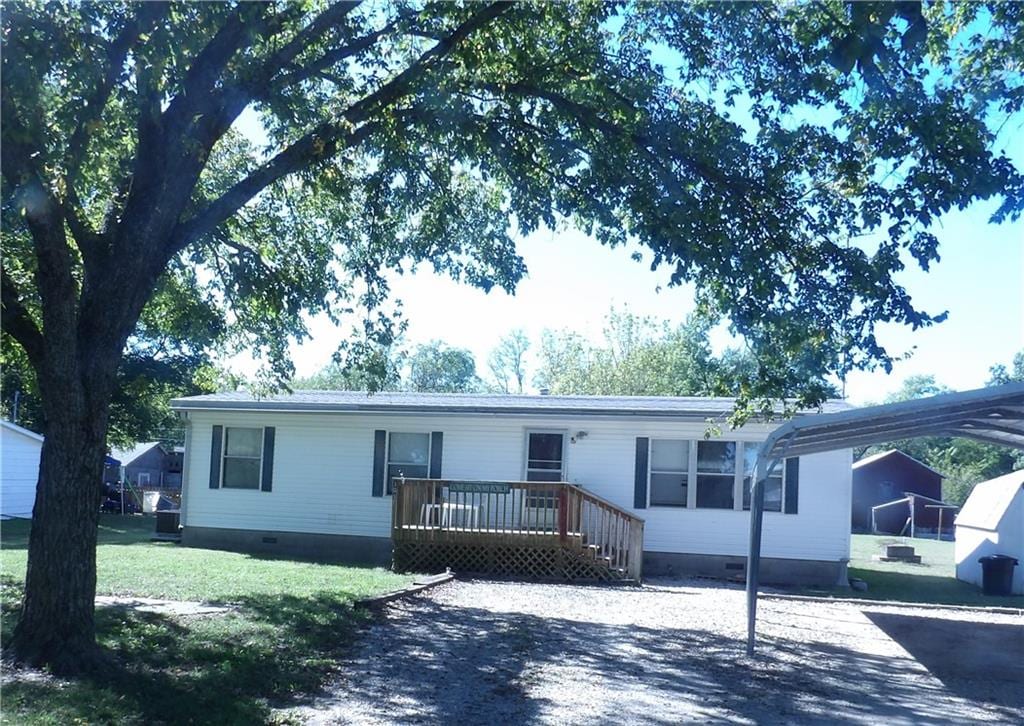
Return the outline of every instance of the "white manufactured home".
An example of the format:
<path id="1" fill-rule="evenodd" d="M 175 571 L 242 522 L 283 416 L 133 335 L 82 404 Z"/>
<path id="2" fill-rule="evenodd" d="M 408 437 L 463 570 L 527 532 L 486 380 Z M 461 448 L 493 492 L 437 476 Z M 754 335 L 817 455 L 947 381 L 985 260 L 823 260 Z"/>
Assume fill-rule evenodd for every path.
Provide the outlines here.
<path id="1" fill-rule="evenodd" d="M 641 551 L 643 574 L 686 573 L 733 577 L 743 575 L 749 535 L 749 481 L 757 447 L 777 424 L 755 423 L 709 436 L 709 422 L 723 422 L 733 406 L 732 399 L 388 393 L 300 392 L 258 399 L 244 392 L 181 398 L 171 403 L 187 423 L 182 519 L 184 545 L 389 564 L 409 538 L 423 546 L 445 544 L 442 557 L 454 556 L 482 537 L 509 547 L 556 536 L 600 562 L 620 563 L 636 575 Z M 767 482 L 762 577 L 767 582 L 830 584 L 844 582 L 848 558 L 852 454 L 849 449 L 789 459 Z M 848 407 L 842 402 L 829 402 L 826 412 Z"/>

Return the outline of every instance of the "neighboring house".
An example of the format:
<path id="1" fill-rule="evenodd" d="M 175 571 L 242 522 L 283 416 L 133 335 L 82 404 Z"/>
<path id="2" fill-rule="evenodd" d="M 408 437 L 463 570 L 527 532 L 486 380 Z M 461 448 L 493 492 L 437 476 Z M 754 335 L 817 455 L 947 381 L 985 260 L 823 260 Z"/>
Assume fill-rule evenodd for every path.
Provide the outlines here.
<path id="1" fill-rule="evenodd" d="M 8 421 L 0 420 L 0 518 L 31 518 L 33 510 L 38 479 L 41 450 L 44 438 L 40 435 Z"/>
<path id="2" fill-rule="evenodd" d="M 872 507 L 903 499 L 912 493 L 927 498 L 913 498 L 915 528 L 935 531 L 938 526 L 939 509 L 929 505 L 941 504 L 943 475 L 901 451 L 892 449 L 863 458 L 853 464 L 851 521 L 853 532 L 872 532 Z M 905 503 L 876 510 L 877 532 L 898 534 L 903 531 L 910 517 L 909 505 Z M 943 528 L 952 521 L 952 515 L 946 510 Z"/>
<path id="3" fill-rule="evenodd" d="M 958 579 L 981 586 L 982 582 L 982 570 L 979 557 L 1000 554 L 1016 558 L 1020 562 L 1014 570 L 1012 590 L 1013 594 L 1024 595 L 1024 469 L 977 484 L 973 489 L 956 518 L 955 547 L 956 575 Z"/>
<path id="4" fill-rule="evenodd" d="M 120 481 L 122 467 L 126 481 L 141 488 L 180 489 L 184 447 L 175 447 L 170 450 L 159 442 L 144 442 L 127 449 L 113 449 L 110 457 L 119 463 L 108 463 L 105 469 L 104 481 L 112 484 Z"/>
<path id="5" fill-rule="evenodd" d="M 182 520 L 185 545 L 310 555 L 344 560 L 388 563 L 391 557 L 392 477 L 511 482 L 548 481 L 572 483 L 645 520 L 642 545 L 644 573 L 677 572 L 742 576 L 749 540 L 748 473 L 758 446 L 776 425 L 750 422 L 740 430 L 705 439 L 709 420 L 723 421 L 734 404 L 731 399 L 383 393 L 298 392 L 258 400 L 245 393 L 216 394 L 173 400 L 172 405 L 187 421 Z M 791 460 L 767 482 L 762 577 L 773 582 L 844 583 L 849 550 L 850 449 Z M 848 404 L 830 401 L 824 410 L 843 410 Z M 543 497 L 534 497 L 526 506 L 543 507 Z"/>

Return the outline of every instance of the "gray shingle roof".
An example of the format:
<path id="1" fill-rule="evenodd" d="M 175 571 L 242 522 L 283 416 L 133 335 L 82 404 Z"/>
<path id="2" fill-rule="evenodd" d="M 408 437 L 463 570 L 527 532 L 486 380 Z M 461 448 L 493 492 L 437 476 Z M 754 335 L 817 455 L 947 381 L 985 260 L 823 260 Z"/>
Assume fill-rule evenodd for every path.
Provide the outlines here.
<path id="1" fill-rule="evenodd" d="M 855 470 L 872 464 L 877 461 L 891 457 L 898 456 L 908 460 L 921 467 L 943 478 L 947 478 L 945 475 L 902 451 L 897 449 L 889 449 L 860 459 L 853 464 L 852 468 Z"/>
<path id="2" fill-rule="evenodd" d="M 1003 517 L 1015 498 L 1024 486 L 1024 470 L 1019 470 L 975 485 L 955 520 L 956 525 L 973 527 L 996 532 Z"/>
<path id="3" fill-rule="evenodd" d="M 176 410 L 232 410 L 430 413 L 580 415 L 673 416 L 705 419 L 727 415 L 733 408 L 735 401 L 731 398 L 695 397 L 575 396 L 384 392 L 372 394 L 342 391 L 310 391 L 306 390 L 257 398 L 248 392 L 229 392 L 175 399 L 170 403 Z M 828 401 L 822 407 L 822 411 L 831 412 L 849 409 L 850 405 L 842 401 Z"/>
<path id="4" fill-rule="evenodd" d="M 122 466 L 127 466 L 156 446 L 161 444 L 157 441 L 151 442 L 140 442 L 135 444 L 131 447 L 126 449 L 116 448 L 112 449 L 111 454 L 112 458 L 118 460 Z"/>

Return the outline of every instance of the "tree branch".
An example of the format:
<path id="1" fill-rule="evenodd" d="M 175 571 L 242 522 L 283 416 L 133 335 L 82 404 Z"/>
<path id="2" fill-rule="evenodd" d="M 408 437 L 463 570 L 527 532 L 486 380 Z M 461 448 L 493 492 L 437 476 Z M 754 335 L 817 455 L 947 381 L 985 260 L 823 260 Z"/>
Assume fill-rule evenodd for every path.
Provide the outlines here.
<path id="1" fill-rule="evenodd" d="M 223 105 L 224 96 L 239 92 L 239 85 L 226 83 L 224 88 L 217 90 L 218 81 L 222 80 L 227 65 L 236 54 L 249 46 L 259 31 L 267 25 L 268 18 L 265 14 L 270 5 L 262 3 L 241 3 L 234 7 L 231 14 L 211 39 L 190 64 L 182 85 L 182 90 L 171 101 L 161 118 L 161 125 L 172 140 L 182 135 L 198 121 L 205 126 L 216 126 L 217 122 L 212 111 Z"/>
<path id="2" fill-rule="evenodd" d="M 436 61 L 448 55 L 469 35 L 492 22 L 512 7 L 511 3 L 502 1 L 487 5 L 483 10 L 467 19 L 449 35 L 423 54 L 407 68 L 377 90 L 354 104 L 343 115 L 351 123 L 358 123 L 364 120 L 372 113 L 406 94 L 412 84 L 426 73 Z"/>
<path id="3" fill-rule="evenodd" d="M 372 114 L 406 94 L 414 82 L 428 71 L 434 62 L 450 53 L 469 35 L 497 18 L 511 7 L 510 3 L 498 2 L 489 5 L 469 18 L 390 81 L 351 106 L 343 113 L 341 121 L 324 123 L 311 131 L 239 182 L 191 219 L 179 225 L 166 252 L 168 256 L 174 254 L 227 219 L 263 189 L 284 177 L 320 160 L 329 158 L 343 148 L 350 148 L 360 143 L 379 128 L 376 124 L 369 123 L 357 128 L 358 124 L 366 122 Z"/>
<path id="4" fill-rule="evenodd" d="M 164 2 L 147 2 L 138 6 L 138 12 L 134 18 L 130 20 L 114 40 L 108 46 L 105 70 L 90 95 L 82 101 L 84 108 L 72 133 L 67 147 L 70 155 L 66 164 L 65 179 L 70 180 L 75 177 L 88 148 L 90 129 L 100 117 L 118 80 L 121 76 L 128 53 L 137 41 L 140 35 L 152 28 L 165 13 L 169 5 Z"/>
<path id="5" fill-rule="evenodd" d="M 228 219 L 267 186 L 320 160 L 329 158 L 342 149 L 356 146 L 380 128 L 375 124 L 367 124 L 346 134 L 341 124 L 323 124 L 298 140 L 234 185 L 226 192 L 187 222 L 181 223 L 173 236 L 167 254 L 172 255 Z"/>
<path id="6" fill-rule="evenodd" d="M 311 42 L 343 20 L 351 12 L 361 4 L 362 0 L 336 2 L 319 15 L 305 28 L 279 50 L 267 58 L 263 65 L 265 71 L 263 76 L 267 81 L 280 69 L 290 64 Z"/>
<path id="7" fill-rule="evenodd" d="M 74 188 L 68 179 L 66 185 L 65 198 L 61 205 L 63 216 L 74 239 L 76 245 L 82 253 L 83 259 L 88 265 L 99 261 L 102 256 L 102 250 L 103 240 L 101 235 L 96 232 L 82 214 L 82 205 Z"/>
<path id="8" fill-rule="evenodd" d="M 44 343 L 41 331 L 21 301 L 21 296 L 6 269 L 1 269 L 0 274 L 0 304 L 2 304 L 2 329 L 21 345 L 34 369 L 38 372 L 41 368 L 44 354 Z"/>
<path id="9" fill-rule="evenodd" d="M 304 66 L 298 67 L 293 71 L 282 76 L 267 86 L 266 91 L 260 95 L 264 97 L 271 91 L 294 85 L 317 75 L 339 62 L 373 46 L 381 37 L 394 30 L 400 19 L 396 19 L 384 27 L 374 32 L 356 39 L 347 44 L 329 51 L 318 59 Z"/>
<path id="10" fill-rule="evenodd" d="M 65 198 L 61 205 L 65 220 L 87 264 L 99 261 L 103 256 L 103 238 L 88 222 L 82 214 L 83 208 L 75 188 L 75 180 L 87 153 L 92 128 L 100 119 L 110 97 L 123 72 L 127 56 L 141 35 L 152 29 L 166 13 L 170 5 L 164 2 L 150 2 L 140 5 L 136 14 L 110 43 L 107 48 L 105 69 L 89 96 L 83 99 L 84 109 L 68 142 L 68 156 L 65 163 L 63 175 Z"/>
<path id="11" fill-rule="evenodd" d="M 282 29 L 283 19 L 299 12 L 298 5 L 287 6 L 283 13 L 271 13 L 267 3 L 241 3 L 232 9 L 227 19 L 191 63 L 181 90 L 170 102 L 163 114 L 154 119 L 157 97 L 143 93 L 151 84 L 144 73 L 139 77 L 140 121 L 140 144 L 130 190 L 124 204 L 123 218 L 139 219 L 150 213 L 148 198 L 163 197 L 167 213 L 162 220 L 176 226 L 193 185 L 179 183 L 183 180 L 197 181 L 214 146 L 269 79 L 267 67 L 239 78 L 227 72 L 230 62 L 258 36 L 269 38 Z M 268 63 L 284 62 L 296 56 L 310 40 L 344 18 L 357 5 L 351 1 L 333 4 L 268 59 Z M 185 137 L 191 141 L 186 154 L 168 157 L 164 148 L 177 146 Z"/>
<path id="12" fill-rule="evenodd" d="M 41 301 L 43 327 L 47 332 L 39 346 L 24 320 L 31 321 L 27 316 L 15 326 L 25 335 L 28 346 L 35 346 L 32 353 L 42 367 L 51 356 L 75 356 L 77 349 L 76 337 L 78 286 L 74 274 L 75 262 L 67 239 L 63 206 L 43 182 L 42 172 L 37 168 L 35 147 L 28 141 L 31 137 L 20 124 L 15 110 L 6 95 L 0 95 L 3 136 L 0 145 L 0 167 L 14 191 L 16 205 L 21 212 L 32 239 L 37 264 L 35 273 L 36 285 Z M 3 301 L 6 310 L 9 303 L 15 317 L 22 308 L 15 292 L 13 300 L 6 291 L 8 279 L 5 275 Z"/>
<path id="13" fill-rule="evenodd" d="M 343 45 L 327 52 L 319 58 L 301 66 L 297 66 L 289 73 L 267 84 L 267 92 L 261 95 L 267 95 L 270 91 L 287 87 L 317 76 L 325 77 L 322 72 L 339 62 L 373 46 L 381 38 L 399 28 L 401 24 L 417 17 L 417 13 L 405 13 L 397 16 L 383 27 L 371 33 L 349 41 Z M 444 40 L 443 34 L 429 33 L 411 28 L 401 29 L 402 34 L 440 41 Z"/>
<path id="14" fill-rule="evenodd" d="M 627 138 L 641 148 L 657 148 L 667 153 L 674 159 L 688 166 L 708 181 L 715 183 L 725 183 L 729 180 L 709 165 L 681 154 L 679 150 L 645 134 L 623 128 L 602 116 L 599 110 L 573 100 L 557 92 L 534 85 L 522 83 L 511 83 L 506 85 L 488 84 L 481 84 L 480 87 L 498 96 L 507 93 L 534 97 L 545 100 L 565 112 L 569 113 L 580 122 L 607 135 L 622 138 Z"/>
<path id="15" fill-rule="evenodd" d="M 224 88 L 214 93 L 217 81 L 222 78 L 225 67 L 233 56 L 250 45 L 257 33 L 269 37 L 282 28 L 281 15 L 259 16 L 256 22 L 245 22 L 250 7 L 258 7 L 257 13 L 263 13 L 266 6 L 260 3 L 244 3 L 236 8 L 236 12 L 198 56 L 190 69 L 183 93 L 172 102 L 172 107 L 180 101 L 182 112 L 174 115 L 170 106 L 165 116 L 172 123 L 190 124 L 192 119 L 199 118 L 202 130 L 203 144 L 211 147 L 227 130 L 241 111 L 253 100 L 263 97 L 273 75 L 283 67 L 289 64 L 307 47 L 322 35 L 345 19 L 363 0 L 345 0 L 331 4 L 290 40 L 261 63 L 260 70 L 243 79 L 224 79 Z M 195 104 L 195 98 L 205 99 L 205 103 Z"/>

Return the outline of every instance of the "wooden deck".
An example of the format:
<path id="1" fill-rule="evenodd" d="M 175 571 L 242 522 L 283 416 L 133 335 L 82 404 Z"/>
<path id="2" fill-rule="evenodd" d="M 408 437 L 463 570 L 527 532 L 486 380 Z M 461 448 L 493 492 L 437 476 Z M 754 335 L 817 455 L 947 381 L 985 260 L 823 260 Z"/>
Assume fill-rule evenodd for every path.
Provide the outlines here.
<path id="1" fill-rule="evenodd" d="M 516 482 L 407 479 L 395 481 L 392 529 L 395 569 L 413 571 L 434 571 L 448 567 L 458 572 L 566 580 L 641 580 L 642 570 L 643 520 L 575 485 L 562 482 Z"/>

